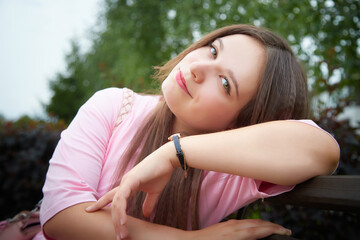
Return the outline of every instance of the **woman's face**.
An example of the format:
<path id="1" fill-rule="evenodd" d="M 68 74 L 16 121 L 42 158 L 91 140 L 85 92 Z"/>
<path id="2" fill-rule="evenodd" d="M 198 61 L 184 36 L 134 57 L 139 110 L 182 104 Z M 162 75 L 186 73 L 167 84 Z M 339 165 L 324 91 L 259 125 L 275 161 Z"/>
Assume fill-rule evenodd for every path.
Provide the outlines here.
<path id="1" fill-rule="evenodd" d="M 176 117 L 173 132 L 185 131 L 192 134 L 224 130 L 234 127 L 235 121 L 241 109 L 246 105 L 256 92 L 265 67 L 266 55 L 264 47 L 256 40 L 246 35 L 237 34 L 220 38 L 216 40 L 209 46 L 202 47 L 191 52 L 182 59 L 163 82 L 162 87 L 162 91 L 167 104 Z"/>

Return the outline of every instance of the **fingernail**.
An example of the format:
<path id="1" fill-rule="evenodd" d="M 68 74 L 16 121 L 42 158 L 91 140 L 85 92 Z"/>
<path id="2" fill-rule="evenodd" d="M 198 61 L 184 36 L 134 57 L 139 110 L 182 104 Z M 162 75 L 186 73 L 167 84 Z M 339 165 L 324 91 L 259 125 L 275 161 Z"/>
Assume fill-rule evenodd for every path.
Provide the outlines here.
<path id="1" fill-rule="evenodd" d="M 94 210 L 94 206 L 92 205 L 93 206 L 89 206 L 85 209 L 88 211 L 93 211 Z"/>
<path id="2" fill-rule="evenodd" d="M 291 234 L 291 230 L 289 229 L 284 228 L 280 228 L 281 234 L 282 232 L 285 236 L 286 235 L 290 236 Z"/>
<path id="3" fill-rule="evenodd" d="M 280 228 L 280 231 L 284 233 L 286 235 L 290 236 L 292 233 L 290 229 Z"/>
<path id="4" fill-rule="evenodd" d="M 116 236 L 116 240 L 120 240 L 119 236 Z"/>

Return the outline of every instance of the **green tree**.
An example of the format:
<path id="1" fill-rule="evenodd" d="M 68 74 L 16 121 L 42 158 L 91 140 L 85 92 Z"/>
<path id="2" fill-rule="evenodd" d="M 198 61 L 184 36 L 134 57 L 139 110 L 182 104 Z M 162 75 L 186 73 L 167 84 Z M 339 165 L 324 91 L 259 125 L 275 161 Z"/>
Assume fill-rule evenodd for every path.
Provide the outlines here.
<path id="1" fill-rule="evenodd" d="M 69 123 L 72 119 L 76 113 L 79 107 L 84 103 L 85 99 L 90 96 L 91 87 L 89 82 L 85 76 L 84 63 L 81 56 L 79 47 L 76 42 L 72 42 L 72 49 L 71 53 L 67 55 L 66 59 L 67 65 L 67 73 L 58 73 L 53 81 L 50 82 L 50 87 L 53 93 L 54 93 L 51 99 L 51 102 L 46 106 L 46 110 L 50 116 L 54 116 L 59 117 Z"/>

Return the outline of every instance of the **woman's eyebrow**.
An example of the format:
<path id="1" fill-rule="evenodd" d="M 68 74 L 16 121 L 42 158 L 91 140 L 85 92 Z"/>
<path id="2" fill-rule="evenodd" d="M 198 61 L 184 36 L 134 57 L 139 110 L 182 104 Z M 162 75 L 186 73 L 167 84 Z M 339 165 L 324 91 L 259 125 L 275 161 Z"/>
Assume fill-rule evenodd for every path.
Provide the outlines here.
<path id="1" fill-rule="evenodd" d="M 234 86 L 235 86 L 237 98 L 239 97 L 238 92 L 238 81 L 237 81 L 233 72 L 231 69 L 228 69 L 228 72 L 230 76 L 231 81 L 232 81 Z M 224 46 L 224 45 L 221 39 L 222 38 L 218 38 L 214 41 L 218 41 L 219 42 L 219 46 L 220 50 L 222 50 L 223 52 Z"/>

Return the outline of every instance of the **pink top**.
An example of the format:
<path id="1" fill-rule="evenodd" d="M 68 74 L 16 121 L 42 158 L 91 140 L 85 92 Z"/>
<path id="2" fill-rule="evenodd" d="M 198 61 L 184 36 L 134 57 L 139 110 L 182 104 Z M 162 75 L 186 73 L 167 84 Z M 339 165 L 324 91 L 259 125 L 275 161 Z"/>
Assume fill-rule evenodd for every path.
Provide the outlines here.
<path id="1" fill-rule="evenodd" d="M 62 132 L 60 140 L 52 157 L 43 189 L 44 197 L 40 213 L 40 218 L 42 225 L 60 211 L 73 205 L 85 202 L 95 201 L 109 191 L 112 183 L 114 172 L 125 150 L 139 126 L 150 111 L 152 111 L 159 101 L 160 96 L 139 95 L 127 89 L 109 88 L 98 92 L 83 105 L 68 128 Z M 200 194 L 199 212 L 201 229 L 218 222 L 222 219 L 236 210 L 258 199 L 276 195 L 291 190 L 294 186 L 283 186 L 272 184 L 249 178 L 210 171 L 204 171 Z M 303 120 L 303 122 L 316 126 L 311 120 Z M 44 239 L 41 232 L 34 239 Z"/>

